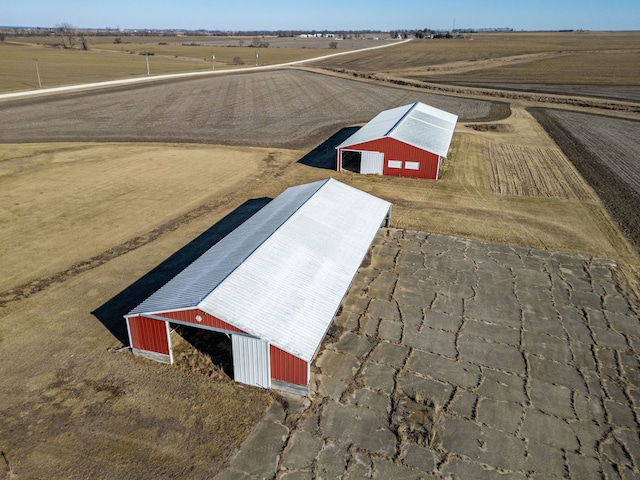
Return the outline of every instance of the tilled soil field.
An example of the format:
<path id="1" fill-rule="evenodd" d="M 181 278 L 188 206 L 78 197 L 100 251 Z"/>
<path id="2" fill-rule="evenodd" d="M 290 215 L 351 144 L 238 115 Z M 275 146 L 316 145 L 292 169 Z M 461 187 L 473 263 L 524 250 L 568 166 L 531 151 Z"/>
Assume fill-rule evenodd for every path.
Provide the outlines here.
<path id="1" fill-rule="evenodd" d="M 640 85 L 597 85 L 563 84 L 521 83 L 465 82 L 452 82 L 456 85 L 483 88 L 491 88 L 499 90 L 512 90 L 516 91 L 577 96 L 607 98 L 626 101 L 640 102 Z M 432 78 L 428 81 L 434 81 Z M 451 84 L 449 81 L 445 84 Z"/>
<path id="2" fill-rule="evenodd" d="M 489 144 L 488 155 L 491 166 L 491 184 L 493 192 L 502 194 L 536 196 L 586 200 L 595 200 L 590 189 L 586 188 L 583 182 L 577 173 L 570 165 L 566 165 L 564 157 L 555 149 L 508 144 L 494 144 Z"/>
<path id="3" fill-rule="evenodd" d="M 566 111 L 538 109 L 531 109 L 532 114 L 572 161 L 578 170 L 600 197 L 606 207 L 630 239 L 636 246 L 640 246 L 640 166 L 638 154 L 640 150 L 640 122 Z"/>
<path id="4" fill-rule="evenodd" d="M 456 114 L 464 121 L 491 121 L 508 115 L 509 110 L 506 104 L 450 97 L 375 85 L 297 70 L 283 70 L 158 84 L 142 87 L 89 92 L 3 104 L 0 120 L 0 142 L 94 141 L 144 141 L 181 142 L 305 149 L 314 147 L 346 125 L 367 122 L 382 110 L 419 101 Z"/>

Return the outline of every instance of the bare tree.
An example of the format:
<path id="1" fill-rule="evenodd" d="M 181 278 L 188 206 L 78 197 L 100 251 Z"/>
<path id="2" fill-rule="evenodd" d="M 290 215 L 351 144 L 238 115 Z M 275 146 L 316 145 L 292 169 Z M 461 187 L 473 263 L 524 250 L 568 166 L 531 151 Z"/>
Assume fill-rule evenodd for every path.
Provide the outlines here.
<path id="1" fill-rule="evenodd" d="M 55 31 L 60 37 L 62 41 L 64 48 L 73 48 L 76 34 L 76 29 L 70 23 L 64 22 L 56 25 Z"/>

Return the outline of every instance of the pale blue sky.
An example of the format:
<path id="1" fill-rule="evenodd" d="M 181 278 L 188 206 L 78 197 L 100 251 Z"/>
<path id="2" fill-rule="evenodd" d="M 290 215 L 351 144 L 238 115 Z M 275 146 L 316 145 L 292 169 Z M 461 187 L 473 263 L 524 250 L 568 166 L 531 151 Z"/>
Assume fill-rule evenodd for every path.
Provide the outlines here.
<path id="1" fill-rule="evenodd" d="M 547 30 L 570 29 L 603 30 L 640 30 L 640 0 L 438 0 L 316 0 L 309 2 L 302 0 L 275 0 L 268 2 L 253 0 L 226 0 L 222 2 L 204 0 L 0 0 L 0 25 L 15 26 L 50 27 L 65 22 L 77 27 L 141 29 L 148 28 L 204 29 L 213 30 L 385 30 L 419 28 L 450 29 L 455 24 L 456 28 L 512 27 L 516 30 Z"/>

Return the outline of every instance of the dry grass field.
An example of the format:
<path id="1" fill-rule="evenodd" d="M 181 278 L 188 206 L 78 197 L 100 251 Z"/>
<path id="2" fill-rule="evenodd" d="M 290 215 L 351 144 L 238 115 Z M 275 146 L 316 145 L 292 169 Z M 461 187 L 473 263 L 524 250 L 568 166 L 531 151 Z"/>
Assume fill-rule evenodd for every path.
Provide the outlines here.
<path id="1" fill-rule="evenodd" d="M 149 57 L 149 71 L 154 75 L 211 70 L 214 66 L 212 56 L 215 55 L 215 69 L 239 69 L 258 65 L 270 65 L 306 59 L 347 50 L 353 50 L 380 45 L 372 40 L 342 40 L 335 51 L 329 48 L 330 39 L 284 39 L 267 37 L 270 47 L 257 49 L 251 46 L 253 38 L 243 37 L 161 37 L 134 36 L 121 38 L 122 43 L 114 43 L 116 37 L 88 37 L 90 50 L 53 48 L 60 43 L 59 37 L 8 37 L 6 41 L 0 43 L 0 59 L 3 68 L 0 72 L 0 93 L 37 89 L 39 85 L 35 61 L 37 58 L 42 88 L 146 76 L 147 72 L 145 52 L 151 52 L 155 55 Z M 245 64 L 236 64 L 236 56 Z"/>
<path id="2" fill-rule="evenodd" d="M 566 76 L 577 78 L 583 83 L 600 83 L 611 76 L 630 84 L 636 84 L 637 62 L 633 60 L 640 48 L 640 32 L 607 33 L 591 32 L 561 33 L 490 33 L 470 34 L 458 39 L 417 40 L 406 45 L 400 45 L 385 51 L 364 52 L 320 61 L 319 66 L 380 73 L 389 73 L 397 76 L 430 78 L 447 74 L 473 72 L 467 79 L 474 79 L 480 70 L 508 67 L 513 64 L 523 66 L 519 71 L 522 76 L 516 80 L 531 83 L 530 77 L 538 68 L 530 64 L 559 56 L 564 58 L 563 68 L 558 72 L 550 68 L 544 70 L 550 83 L 571 83 Z M 605 62 L 601 64 L 593 62 L 585 63 L 591 55 Z M 611 58 L 612 54 L 624 56 L 617 63 Z"/>
<path id="3" fill-rule="evenodd" d="M 0 104 L 0 268 L 0 355 L 1 369 L 0 444 L 14 470 L 10 478 L 121 479 L 154 478 L 212 478 L 220 471 L 276 395 L 228 381 L 218 369 L 186 361 L 186 353 L 177 366 L 166 366 L 135 357 L 125 350 L 126 332 L 122 315 L 195 255 L 286 187 L 331 177 L 393 202 L 392 226 L 547 250 L 575 252 L 613 259 L 620 263 L 620 288 L 639 288 L 640 256 L 613 221 L 597 195 L 556 142 L 522 104 L 509 105 L 433 95 L 417 89 L 398 88 L 291 70 L 69 95 Z M 439 182 L 360 175 L 310 166 L 303 161 L 308 151 L 345 126 L 364 122 L 380 109 L 420 100 L 462 115 Z M 580 35 L 523 36 L 520 40 L 496 53 L 485 45 L 484 57 L 554 51 L 565 37 L 568 47 L 582 42 Z M 608 128 L 594 121 L 594 150 L 611 148 L 613 164 L 619 156 L 614 146 L 637 130 L 635 121 L 615 139 L 597 133 Z M 390 54 L 380 68 L 391 73 L 397 57 Z M 582 120 L 556 115 L 558 123 L 578 125 Z M 611 34 L 610 45 L 625 45 L 624 35 Z M 418 42 L 407 44 L 407 56 L 416 55 Z M 583 46 L 594 49 L 599 35 Z M 330 166 L 333 152 L 329 148 L 326 164 Z M 180 353 L 190 350 L 181 342 Z"/>

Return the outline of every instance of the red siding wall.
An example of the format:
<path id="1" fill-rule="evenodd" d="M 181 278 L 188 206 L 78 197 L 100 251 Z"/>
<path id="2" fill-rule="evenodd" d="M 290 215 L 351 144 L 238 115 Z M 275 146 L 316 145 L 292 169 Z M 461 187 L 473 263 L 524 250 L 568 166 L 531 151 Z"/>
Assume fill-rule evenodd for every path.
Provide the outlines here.
<path id="1" fill-rule="evenodd" d="M 166 355 L 170 355 L 167 331 L 166 322 L 158 320 L 142 317 L 132 317 L 128 319 L 129 325 L 131 346 L 137 349 L 160 353 Z"/>
<path id="2" fill-rule="evenodd" d="M 206 326 L 231 332 L 247 333 L 213 316 L 198 309 L 191 309 L 189 310 L 159 313 L 158 315 L 162 317 L 176 320 L 187 323 L 192 324 L 196 327 L 201 326 Z M 198 315 L 201 319 L 201 321 L 197 320 Z"/>
<path id="3" fill-rule="evenodd" d="M 384 160 L 383 175 L 417 178 L 437 179 L 439 158 L 437 154 L 432 153 L 396 140 L 392 138 L 383 138 L 355 145 L 350 146 L 345 150 L 352 150 L 375 151 L 384 153 Z M 404 169 L 405 161 L 416 162 L 420 163 L 419 170 Z M 397 160 L 403 162 L 403 168 L 389 168 L 388 165 L 389 160 Z"/>
<path id="4" fill-rule="evenodd" d="M 308 385 L 308 369 L 307 362 L 301 359 L 281 350 L 273 345 L 270 345 L 271 378 L 273 379 L 304 386 Z"/>

